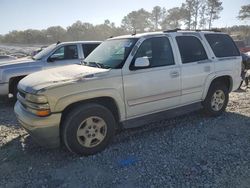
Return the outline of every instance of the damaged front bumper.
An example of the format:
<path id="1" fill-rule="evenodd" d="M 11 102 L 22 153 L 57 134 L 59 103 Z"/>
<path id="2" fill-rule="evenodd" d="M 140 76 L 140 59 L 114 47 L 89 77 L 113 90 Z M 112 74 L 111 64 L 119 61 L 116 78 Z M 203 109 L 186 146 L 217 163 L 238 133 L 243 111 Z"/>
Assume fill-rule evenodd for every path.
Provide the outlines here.
<path id="1" fill-rule="evenodd" d="M 25 109 L 21 104 L 20 102 L 16 102 L 14 110 L 18 120 L 24 129 L 37 141 L 39 145 L 49 148 L 53 148 L 61 146 L 60 145 L 60 131 L 59 127 L 61 119 L 61 113 L 51 114 L 50 116 L 46 117 L 40 117 L 36 116 L 25 110 Z"/>

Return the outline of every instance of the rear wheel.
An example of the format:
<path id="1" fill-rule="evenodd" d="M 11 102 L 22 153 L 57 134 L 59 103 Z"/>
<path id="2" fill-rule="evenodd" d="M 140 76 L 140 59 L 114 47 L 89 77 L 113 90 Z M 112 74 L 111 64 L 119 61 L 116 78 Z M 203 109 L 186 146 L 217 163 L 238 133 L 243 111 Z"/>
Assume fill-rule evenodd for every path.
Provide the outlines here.
<path id="1" fill-rule="evenodd" d="M 227 106 L 229 98 L 229 93 L 228 89 L 223 83 L 217 82 L 210 86 L 207 96 L 205 100 L 203 102 L 203 106 L 206 113 L 207 114 L 211 116 L 217 116 L 224 112 Z"/>
<path id="2" fill-rule="evenodd" d="M 105 149 L 114 135 L 116 123 L 113 114 L 105 107 L 98 104 L 89 104 L 77 107 L 67 114 L 67 116 L 62 126 L 62 138 L 64 143 L 68 150 L 74 153 L 82 155 L 92 155 L 101 151 Z"/>

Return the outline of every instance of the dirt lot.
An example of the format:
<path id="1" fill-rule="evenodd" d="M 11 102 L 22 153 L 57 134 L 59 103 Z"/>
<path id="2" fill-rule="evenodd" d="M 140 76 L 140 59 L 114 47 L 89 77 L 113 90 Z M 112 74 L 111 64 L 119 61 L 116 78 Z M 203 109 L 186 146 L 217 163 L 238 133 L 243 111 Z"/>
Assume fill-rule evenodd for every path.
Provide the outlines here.
<path id="1" fill-rule="evenodd" d="M 124 131 L 116 136 L 109 148 L 103 152 L 94 156 L 86 157 L 75 156 L 69 153 L 64 149 L 48 150 L 37 146 L 23 129 L 19 127 L 13 112 L 13 103 L 1 101 L 0 104 L 0 187 L 120 187 L 228 187 L 249 187 L 250 181 L 250 90 L 247 91 L 235 92 L 230 95 L 230 102 L 226 113 L 219 117 L 215 118 L 209 118 L 205 116 L 200 112 L 196 112 L 176 118 L 153 123 L 140 128 Z"/>

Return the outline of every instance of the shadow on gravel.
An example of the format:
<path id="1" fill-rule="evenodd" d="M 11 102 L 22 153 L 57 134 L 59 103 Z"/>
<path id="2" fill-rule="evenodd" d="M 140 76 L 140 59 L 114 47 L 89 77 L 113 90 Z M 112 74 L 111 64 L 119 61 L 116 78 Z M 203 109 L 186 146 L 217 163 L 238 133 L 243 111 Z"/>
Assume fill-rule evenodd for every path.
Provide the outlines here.
<path id="1" fill-rule="evenodd" d="M 176 130 L 183 129 L 191 129 L 202 126 L 204 129 L 204 126 L 212 126 L 207 128 L 215 127 L 214 128 L 218 127 L 217 126 L 221 129 L 225 128 L 226 130 L 228 127 L 228 125 L 232 123 L 231 119 L 234 122 L 240 122 L 242 123 L 237 125 L 237 129 L 241 128 L 241 126 L 250 126 L 250 118 L 246 116 L 240 114 L 229 112 L 225 112 L 222 116 L 216 117 L 208 117 L 204 115 L 202 111 L 197 111 L 189 114 L 184 115 L 174 118 L 151 122 L 140 127 L 127 129 L 118 132 L 110 145 L 110 149 L 112 150 L 112 146 L 118 146 L 122 143 L 125 143 L 132 138 L 136 140 L 138 138 L 147 138 L 150 134 L 167 133 L 172 133 Z M 55 155 L 64 156 L 71 156 L 72 158 L 72 153 L 69 153 L 65 148 L 53 149 L 47 149 L 39 146 L 28 133 L 11 141 L 0 148 L 0 150 L 4 150 L 14 146 L 16 150 L 17 148 L 19 154 L 24 153 L 30 155 L 37 155 L 37 151 L 39 154 L 46 155 L 49 153 Z M 245 120 L 245 124 L 242 124 Z M 219 123 L 215 125 L 218 121 Z M 73 156 L 77 157 L 76 155 Z"/>
<path id="2" fill-rule="evenodd" d="M 189 114 L 166 120 L 156 121 L 139 128 L 125 130 L 117 134 L 108 148 L 104 151 L 94 156 L 84 158 L 71 154 L 63 148 L 55 149 L 46 149 L 38 146 L 30 136 L 25 134 L 12 140 L 0 148 L 0 186 L 5 185 L 8 187 L 13 187 L 12 183 L 15 182 L 14 187 L 28 187 L 26 185 L 40 187 L 81 187 L 85 185 L 88 187 L 97 187 L 101 185 L 108 187 L 122 183 L 126 185 L 127 179 L 121 179 L 127 176 L 133 182 L 140 182 L 134 187 L 142 186 L 144 182 L 150 179 L 158 180 L 154 184 L 163 187 L 167 181 L 169 183 L 178 182 L 177 186 L 186 185 L 187 182 L 201 185 L 209 180 L 210 185 L 217 181 L 222 185 L 229 180 L 234 186 L 233 175 L 228 174 L 228 168 L 234 168 L 238 164 L 243 169 L 243 162 L 248 161 L 249 144 L 250 126 L 249 117 L 240 114 L 229 112 L 224 113 L 222 116 L 214 118 L 204 116 L 200 110 Z M 214 174 L 220 174 L 226 178 L 217 180 Z M 89 184 L 93 179 L 96 184 Z M 160 177 L 165 177 L 162 183 Z M 120 179 L 114 180 L 117 175 Z"/>

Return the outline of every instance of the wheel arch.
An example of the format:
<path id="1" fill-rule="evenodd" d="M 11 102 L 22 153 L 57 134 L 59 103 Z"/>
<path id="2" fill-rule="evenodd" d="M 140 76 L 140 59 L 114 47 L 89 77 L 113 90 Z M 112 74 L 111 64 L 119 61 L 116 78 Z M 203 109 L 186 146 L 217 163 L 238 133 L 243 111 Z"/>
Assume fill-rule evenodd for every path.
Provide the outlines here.
<path id="1" fill-rule="evenodd" d="M 18 85 L 18 82 L 26 76 L 28 75 L 22 75 L 20 76 L 11 77 L 9 80 L 9 93 L 12 93 L 12 95 L 14 91 L 14 87 L 17 83 Z"/>
<path id="2" fill-rule="evenodd" d="M 221 76 L 214 77 L 214 78 L 210 80 L 209 84 L 205 87 L 205 90 L 204 90 L 202 99 L 204 100 L 206 97 L 210 87 L 215 83 L 219 83 L 218 82 L 225 84 L 228 89 L 229 92 L 231 92 L 233 87 L 233 80 L 231 76 L 229 75 L 219 75 Z"/>

